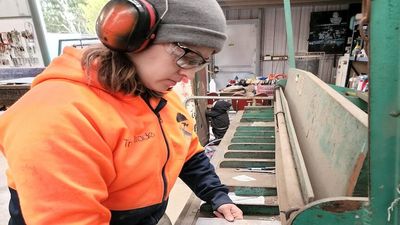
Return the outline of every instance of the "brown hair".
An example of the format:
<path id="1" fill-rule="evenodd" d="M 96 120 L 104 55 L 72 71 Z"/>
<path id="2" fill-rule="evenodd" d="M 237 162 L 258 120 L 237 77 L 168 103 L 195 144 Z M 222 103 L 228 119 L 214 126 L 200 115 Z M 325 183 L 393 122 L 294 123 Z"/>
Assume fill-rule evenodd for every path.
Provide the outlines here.
<path id="1" fill-rule="evenodd" d="M 122 52 L 113 51 L 101 44 L 90 46 L 85 49 L 81 62 L 82 66 L 85 69 L 86 73 L 96 60 L 99 60 L 95 63 L 99 65 L 97 69 L 99 83 L 107 90 L 113 93 L 120 92 L 127 95 L 132 95 L 136 96 L 146 94 L 153 97 L 158 97 L 162 96 L 162 93 L 151 90 L 144 86 L 137 74 L 133 63 L 127 54 Z"/>

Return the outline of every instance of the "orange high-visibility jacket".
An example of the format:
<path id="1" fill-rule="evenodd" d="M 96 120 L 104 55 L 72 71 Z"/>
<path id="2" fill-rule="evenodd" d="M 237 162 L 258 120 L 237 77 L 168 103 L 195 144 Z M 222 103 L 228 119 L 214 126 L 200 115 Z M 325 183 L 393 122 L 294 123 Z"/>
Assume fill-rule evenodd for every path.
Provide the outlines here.
<path id="1" fill-rule="evenodd" d="M 87 75 L 81 68 L 81 50 L 66 47 L 62 56 L 54 59 L 44 72 L 35 78 L 31 90 L 4 113 L 0 118 L 0 149 L 6 157 L 9 167 L 7 171 L 8 183 L 11 193 L 11 202 L 10 207 L 13 224 L 46 225 L 56 225 L 155 224 L 164 212 L 170 191 L 179 175 L 200 198 L 211 203 L 214 209 L 223 204 L 231 202 L 227 195 L 227 189 L 220 182 L 203 151 L 193 128 L 193 122 L 176 94 L 170 92 L 159 99 L 151 98 L 147 104 L 143 97 L 109 93 L 98 83 L 96 71 L 90 71 Z"/>

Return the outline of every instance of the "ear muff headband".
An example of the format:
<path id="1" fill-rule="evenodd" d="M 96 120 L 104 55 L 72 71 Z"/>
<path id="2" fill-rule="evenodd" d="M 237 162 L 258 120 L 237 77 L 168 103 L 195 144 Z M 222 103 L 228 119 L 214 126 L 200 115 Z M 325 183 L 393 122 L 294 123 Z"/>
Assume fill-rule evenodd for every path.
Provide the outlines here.
<path id="1" fill-rule="evenodd" d="M 103 8 L 96 22 L 96 31 L 100 40 L 104 45 L 113 50 L 123 52 L 135 52 L 143 49 L 150 43 L 150 39 L 147 38 L 149 33 L 153 30 L 157 20 L 158 20 L 158 14 L 154 7 L 148 2 L 144 0 L 110 0 Z"/>
<path id="2" fill-rule="evenodd" d="M 147 47 L 150 42 L 155 38 L 155 31 L 152 30 L 157 28 L 153 27 L 156 25 L 156 21 L 158 20 L 158 16 L 157 12 L 151 3 L 150 3 L 145 0 L 141 0 L 144 5 L 147 9 L 147 13 L 148 11 L 150 22 L 149 20 L 150 26 L 148 27 L 148 31 L 145 32 L 145 36 L 144 37 L 143 42 L 141 45 L 136 51 L 140 51 Z M 149 33 L 152 32 L 152 34 Z"/>

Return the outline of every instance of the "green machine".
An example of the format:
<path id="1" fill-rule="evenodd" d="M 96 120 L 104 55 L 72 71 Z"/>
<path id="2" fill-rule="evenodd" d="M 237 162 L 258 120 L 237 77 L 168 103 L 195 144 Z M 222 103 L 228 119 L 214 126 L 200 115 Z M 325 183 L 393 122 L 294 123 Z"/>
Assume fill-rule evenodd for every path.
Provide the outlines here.
<path id="1" fill-rule="evenodd" d="M 338 224 L 351 225 L 355 224 L 382 225 L 386 224 L 395 225 L 400 224 L 400 158 L 399 131 L 400 101 L 399 97 L 400 59 L 400 1 L 394 0 L 368 0 L 362 2 L 366 16 L 369 20 L 370 34 L 369 38 L 370 42 L 370 79 L 368 129 L 368 146 L 369 152 L 362 168 L 355 192 L 367 194 L 368 199 L 358 199 L 354 198 L 348 201 L 328 202 L 314 202 L 306 209 L 299 213 L 290 223 L 303 225 L 318 224 Z M 355 140 L 354 133 L 349 133 L 348 140 Z M 289 1 L 285 1 L 287 12 L 290 12 Z M 288 46 L 293 45 L 293 40 L 288 37 Z M 293 59 L 295 54 L 289 52 Z M 290 24 L 286 27 L 291 30 Z M 368 188 L 365 190 L 366 183 Z"/>
<path id="2" fill-rule="evenodd" d="M 295 69 L 293 61 L 294 55 L 291 23 L 287 23 L 288 44 L 290 69 L 287 83 L 276 90 L 274 105 L 270 107 L 248 107 L 237 114 L 212 160 L 221 179 L 230 189 L 244 213 L 245 219 L 234 224 L 271 225 L 289 224 L 294 225 L 400 225 L 400 123 L 400 0 L 367 0 L 362 3 L 371 6 L 365 15 L 369 22 L 369 59 L 370 63 L 369 104 L 367 108 L 358 106 L 309 72 Z M 192 196 L 175 224 L 191 224 L 196 225 L 211 224 L 226 224 L 224 220 L 214 218 L 208 206 Z M 289 0 L 284 0 L 286 21 L 291 21 Z"/>
<path id="3" fill-rule="evenodd" d="M 399 120 L 400 110 L 400 8 L 400 1 L 396 0 L 373 0 L 371 3 L 371 10 L 370 53 L 370 99 L 369 122 L 370 128 L 369 132 L 370 158 L 370 206 L 368 210 L 371 216 L 371 222 L 368 224 L 386 224 L 395 225 L 400 224 L 400 128 Z"/>

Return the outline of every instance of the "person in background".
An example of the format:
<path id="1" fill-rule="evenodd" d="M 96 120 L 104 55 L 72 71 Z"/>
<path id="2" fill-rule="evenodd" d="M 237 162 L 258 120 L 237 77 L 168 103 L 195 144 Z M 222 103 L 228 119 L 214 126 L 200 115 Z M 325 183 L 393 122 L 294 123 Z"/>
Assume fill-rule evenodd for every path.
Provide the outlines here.
<path id="1" fill-rule="evenodd" d="M 0 149 L 5 156 L 9 166 L 7 170 L 8 184 L 11 195 L 9 207 L 11 217 L 8 225 L 90 225 L 152 225 L 158 222 L 165 212 L 172 187 L 179 176 L 202 200 L 210 203 L 216 215 L 230 221 L 243 218 L 242 212 L 227 195 L 228 189 L 221 183 L 198 140 L 192 120 L 179 98 L 170 88 L 185 78 L 192 79 L 197 71 L 204 68 L 211 56 L 221 50 L 226 39 L 226 22 L 222 11 L 216 0 L 189 1 L 185 0 L 111 0 L 102 9 L 96 23 L 96 30 L 101 43 L 82 50 L 68 47 L 33 81 L 32 88 L 0 117 Z"/>
<path id="2" fill-rule="evenodd" d="M 221 100 L 214 102 L 214 104 L 212 108 L 208 111 L 206 111 L 206 115 L 210 118 L 211 122 L 212 131 L 215 138 L 215 144 L 218 145 L 228 129 L 230 124 L 228 112 L 231 106 L 231 103 Z"/>

